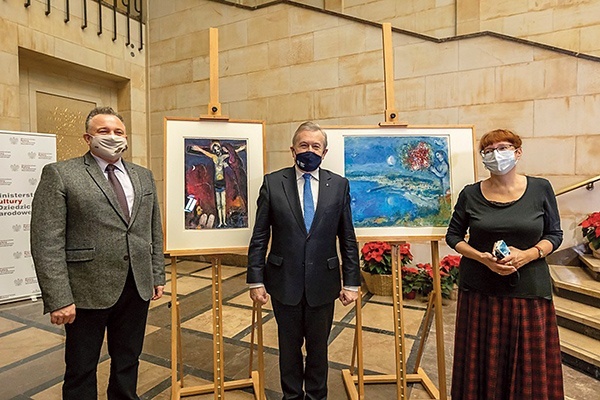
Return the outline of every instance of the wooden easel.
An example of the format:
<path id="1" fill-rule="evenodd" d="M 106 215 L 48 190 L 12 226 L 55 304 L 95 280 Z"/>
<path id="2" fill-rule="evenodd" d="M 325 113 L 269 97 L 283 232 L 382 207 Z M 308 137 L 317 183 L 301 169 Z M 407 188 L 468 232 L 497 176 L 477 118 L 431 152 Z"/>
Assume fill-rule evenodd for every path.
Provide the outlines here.
<path id="1" fill-rule="evenodd" d="M 197 255 L 198 252 L 184 252 L 171 252 L 171 282 L 172 288 L 171 297 L 171 323 L 172 327 L 171 338 L 171 398 L 177 400 L 183 397 L 214 392 L 214 400 L 221 400 L 225 398 L 225 391 L 250 387 L 254 389 L 254 396 L 256 400 L 265 400 L 264 385 L 264 357 L 262 315 L 262 309 L 260 304 L 255 302 L 252 309 L 252 321 L 249 363 L 249 378 L 231 381 L 225 381 L 224 372 L 224 351 L 223 347 L 221 257 L 217 255 L 212 255 L 212 297 L 213 329 L 213 384 L 190 387 L 184 387 L 181 335 L 181 322 L 179 304 L 177 297 L 177 256 L 192 255 Z M 210 73 L 209 78 L 210 97 L 208 105 L 208 114 L 200 116 L 201 119 L 228 121 L 229 117 L 221 115 L 221 105 L 218 99 L 218 28 L 209 28 L 209 56 L 210 60 L 209 69 Z M 255 334 L 256 328 L 258 371 L 253 370 L 253 361 Z"/>
<path id="2" fill-rule="evenodd" d="M 364 375 L 362 333 L 362 308 L 360 291 L 356 306 L 356 322 L 354 343 L 352 355 L 351 368 L 342 370 L 343 381 L 349 398 L 353 400 L 364 400 L 364 384 L 371 383 L 395 383 L 397 387 L 397 399 L 408 399 L 407 388 L 407 383 L 421 383 L 432 399 L 447 400 L 444 347 L 441 290 L 441 283 L 439 269 L 439 241 L 442 237 L 418 237 L 413 238 L 398 238 L 391 242 L 392 248 L 393 301 L 396 368 L 396 373 L 392 375 Z M 425 315 L 426 327 L 430 326 L 432 312 L 435 311 L 437 361 L 438 365 L 438 390 L 422 368 L 420 363 L 424 348 L 425 340 L 420 341 L 414 373 L 407 373 L 406 362 L 401 271 L 400 269 L 399 244 L 412 239 L 418 241 L 429 240 L 431 244 L 431 257 L 434 275 L 434 287 L 429 299 L 427 310 Z M 390 23 L 383 23 L 382 27 L 384 62 L 385 109 L 385 122 L 380 123 L 380 127 L 397 127 L 408 126 L 408 122 L 400 121 L 395 106 L 393 63 L 392 31 Z M 369 238 L 369 240 L 390 240 L 385 238 Z"/>
<path id="3" fill-rule="evenodd" d="M 372 384 L 395 383 L 397 388 L 397 399 L 408 399 L 407 383 L 420 383 L 432 399 L 447 399 L 444 349 L 443 326 L 441 295 L 441 282 L 439 268 L 434 267 L 434 288 L 430 296 L 425 318 L 426 322 L 425 326 L 429 326 L 432 311 L 435 311 L 437 360 L 438 366 L 438 389 L 420 366 L 421 357 L 423 353 L 425 341 L 422 339 L 419 346 L 415 368 L 412 373 L 407 373 L 406 360 L 406 350 L 404 328 L 402 288 L 399 248 L 399 242 L 392 242 L 393 313 L 395 322 L 394 327 L 395 345 L 396 373 L 392 375 L 364 375 L 362 333 L 362 315 L 361 292 L 356 305 L 356 323 L 351 368 L 342 370 L 342 377 L 349 398 L 353 400 L 364 400 L 364 384 Z M 431 240 L 431 254 L 433 267 L 439 265 L 439 238 L 429 238 L 417 237 L 416 240 Z"/>
<path id="4" fill-rule="evenodd" d="M 214 400 L 225 399 L 225 391 L 253 387 L 255 400 L 265 400 L 264 385 L 264 358 L 262 316 L 262 309 L 260 304 L 254 302 L 252 313 L 252 322 L 249 365 L 249 378 L 231 381 L 224 381 L 224 357 L 223 340 L 221 259 L 218 255 L 212 257 L 212 281 L 213 345 L 213 383 L 204 385 L 189 387 L 184 387 L 184 373 L 182 355 L 181 335 L 180 304 L 177 298 L 177 256 L 194 255 L 186 252 L 175 254 L 172 251 L 171 256 L 171 388 L 171 399 L 179 399 L 183 397 L 209 393 L 214 393 Z M 257 356 L 258 370 L 253 370 L 253 360 L 255 329 L 257 338 Z"/>

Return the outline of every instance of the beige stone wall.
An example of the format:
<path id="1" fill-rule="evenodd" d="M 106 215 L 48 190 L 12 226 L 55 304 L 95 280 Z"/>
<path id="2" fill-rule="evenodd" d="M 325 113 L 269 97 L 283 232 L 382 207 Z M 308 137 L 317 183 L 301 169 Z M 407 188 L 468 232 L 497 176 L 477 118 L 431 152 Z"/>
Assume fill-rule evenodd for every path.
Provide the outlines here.
<path id="1" fill-rule="evenodd" d="M 456 0 L 344 0 L 343 13 L 376 22 L 390 22 L 394 27 L 435 37 L 449 37 L 455 35 L 456 20 L 455 16 Z"/>
<path id="2" fill-rule="evenodd" d="M 36 130 L 34 99 L 37 90 L 78 100 L 94 102 L 100 105 L 111 105 L 122 113 L 128 126 L 130 142 L 129 159 L 144 165 L 148 164 L 148 132 L 146 106 L 146 50 L 139 51 L 139 26 L 136 21 L 131 23 L 131 39 L 134 46 L 126 46 L 126 18 L 119 13 L 117 24 L 117 39 L 113 41 L 112 11 L 103 6 L 103 34 L 98 36 L 98 3 L 88 2 L 88 25 L 86 29 L 81 29 L 83 18 L 82 1 L 70 1 L 70 21 L 65 24 L 65 2 L 52 2 L 51 14 L 45 15 L 46 1 L 32 0 L 30 7 L 25 8 L 23 1 L 7 0 L 2 2 L 0 21 L 0 64 L 4 68 L 0 77 L 0 129 L 23 131 Z"/>
<path id="3" fill-rule="evenodd" d="M 195 117 L 207 113 L 208 93 L 208 27 L 219 27 L 220 100 L 224 114 L 235 119 L 260 119 L 266 121 L 267 167 L 272 171 L 291 164 L 289 149 L 291 134 L 300 122 L 310 119 L 324 125 L 375 124 L 384 120 L 384 94 L 381 31 L 375 27 L 294 6 L 281 4 L 252 11 L 207 1 L 197 1 L 182 7 L 155 2 L 150 10 L 150 91 L 152 166 L 155 171 L 162 170 L 163 120 L 165 116 Z M 600 173 L 599 153 L 600 141 L 600 64 L 555 52 L 492 37 L 480 37 L 453 41 L 440 44 L 407 35 L 394 33 L 396 107 L 402 119 L 413 125 L 463 124 L 474 125 L 478 137 L 488 130 L 499 127 L 512 129 L 524 137 L 524 156 L 519 168 L 523 173 L 546 176 L 557 189 Z M 563 216 L 568 246 L 580 235 L 576 223 L 591 206 L 584 201 L 588 208 L 568 205 Z M 478 178 L 486 177 L 486 172 L 479 166 Z"/>
<path id="4" fill-rule="evenodd" d="M 600 55 L 600 2 L 593 0 L 548 0 L 528 1 L 494 0 L 344 0 L 343 13 L 378 22 L 391 22 L 395 27 L 440 38 L 486 31 L 492 31 L 582 53 Z"/>
<path id="5" fill-rule="evenodd" d="M 458 20 L 457 29 L 459 34 L 463 34 L 481 31 L 493 31 L 542 43 L 578 52 L 596 55 L 600 55 L 600 44 L 597 39 L 600 33 L 600 2 L 593 0 L 548 0 L 517 2 L 505 0 L 457 0 L 458 8 Z"/>
<path id="6" fill-rule="evenodd" d="M 538 0 L 534 1 L 492 0 L 299 0 L 295 2 L 346 14 L 376 22 L 390 22 L 394 27 L 439 38 L 488 31 L 496 32 L 578 52 L 600 56 L 600 18 L 600 2 L 593 0 Z M 232 0 L 233 3 L 254 7 L 272 2 L 272 0 Z"/>
<path id="7" fill-rule="evenodd" d="M 454 36 L 456 31 L 455 15 L 456 2 L 461 0 L 294 0 L 295 2 L 319 8 L 342 13 L 370 21 L 379 22 L 389 22 L 395 27 L 436 37 L 443 37 Z M 231 2 L 251 7 L 272 3 L 274 0 L 231 0 Z"/>

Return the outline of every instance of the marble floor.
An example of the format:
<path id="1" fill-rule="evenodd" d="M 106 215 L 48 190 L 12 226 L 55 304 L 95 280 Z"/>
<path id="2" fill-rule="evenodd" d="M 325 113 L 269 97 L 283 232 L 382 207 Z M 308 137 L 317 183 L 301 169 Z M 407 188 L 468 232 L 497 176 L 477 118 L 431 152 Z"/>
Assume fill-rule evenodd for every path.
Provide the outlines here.
<path id="1" fill-rule="evenodd" d="M 64 351 L 64 328 L 51 325 L 48 316 L 42 315 L 42 301 L 27 301 L 0 305 L 0 399 L 24 399 L 47 400 L 60 399 Z M 177 263 L 177 288 L 180 305 L 182 347 L 185 386 L 196 386 L 212 382 L 213 376 L 211 267 L 207 263 L 187 260 Z M 226 380 L 248 378 L 252 311 L 245 282 L 245 268 L 222 266 L 222 280 L 224 356 L 224 372 Z M 141 357 L 138 391 L 141 399 L 170 399 L 170 359 L 171 343 L 170 268 L 167 268 L 169 282 L 166 296 L 151 305 L 143 353 Z M 367 294 L 364 298 L 363 320 L 364 366 L 367 374 L 392 374 L 395 367 L 392 305 L 389 298 Z M 354 336 L 355 312 L 354 307 L 344 307 L 337 301 L 329 351 L 329 400 L 347 399 L 340 371 L 350 366 Z M 265 357 L 265 382 L 267 399 L 281 399 L 278 374 L 276 325 L 269 303 L 263 308 Z M 416 361 L 419 339 L 424 328 L 426 302 L 422 299 L 404 301 L 404 323 L 408 369 L 412 370 Z M 566 398 L 581 400 L 599 399 L 600 381 L 564 366 Z M 449 301 L 443 307 L 445 368 L 449 387 L 453 350 L 452 346 L 456 301 Z M 438 375 L 434 324 L 431 328 L 420 365 L 431 380 L 437 385 Z M 370 400 L 389 400 L 396 397 L 396 387 L 390 384 L 366 385 L 365 397 Z M 107 383 L 110 360 L 104 348 L 98 370 L 101 399 L 105 399 L 104 389 Z M 226 399 L 231 400 L 254 398 L 251 389 L 226 391 Z M 409 387 L 410 399 L 428 399 L 428 395 L 419 384 Z M 184 397 L 191 399 L 213 399 L 212 393 L 198 396 Z"/>

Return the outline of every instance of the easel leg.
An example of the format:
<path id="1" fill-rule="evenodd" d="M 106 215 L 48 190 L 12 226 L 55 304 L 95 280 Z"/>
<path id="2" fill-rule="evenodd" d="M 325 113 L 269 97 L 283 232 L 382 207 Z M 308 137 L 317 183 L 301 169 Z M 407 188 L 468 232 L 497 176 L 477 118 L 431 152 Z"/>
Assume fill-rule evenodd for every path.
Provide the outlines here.
<path id="1" fill-rule="evenodd" d="M 266 400 L 265 394 L 264 371 L 265 371 L 264 364 L 264 351 L 263 334 L 263 330 L 262 309 L 260 304 L 257 304 L 257 320 L 258 352 L 258 377 L 259 383 L 258 394 L 257 398 L 261 400 Z"/>
<path id="2" fill-rule="evenodd" d="M 358 394 L 359 400 L 364 400 L 364 362 L 362 348 L 363 348 L 362 333 L 362 292 L 360 286 L 358 292 L 358 297 L 356 301 L 356 336 L 357 354 L 358 376 Z"/>
<path id="3" fill-rule="evenodd" d="M 393 307 L 395 322 L 394 328 L 395 334 L 395 343 L 397 395 L 397 399 L 404 399 L 407 391 L 406 378 L 405 358 L 404 349 L 406 348 L 405 344 L 403 324 L 403 310 L 402 287 L 402 282 L 401 278 L 399 246 L 395 244 L 392 251 L 392 268 L 393 290 Z"/>
<path id="4" fill-rule="evenodd" d="M 447 400 L 447 395 L 446 372 L 445 364 L 443 319 L 442 310 L 441 281 L 439 267 L 439 243 L 436 241 L 432 241 L 431 244 L 432 262 L 434 274 L 435 307 L 436 342 L 438 373 L 438 382 L 440 397 L 441 400 Z"/>
<path id="5" fill-rule="evenodd" d="M 420 367 L 420 363 L 424 352 L 424 348 L 426 343 L 431 322 L 432 322 L 434 302 L 435 293 L 433 291 L 429 296 L 427 308 L 425 314 L 423 327 L 424 331 L 420 341 L 418 350 L 414 369 L 414 373 L 417 373 Z"/>
<path id="6" fill-rule="evenodd" d="M 254 398 L 257 400 L 265 400 L 264 385 L 264 351 L 262 329 L 262 306 L 257 302 L 253 302 L 250 346 L 249 369 L 249 377 L 251 378 L 254 390 Z M 258 371 L 253 371 L 253 355 L 255 347 L 255 329 L 258 343 L 257 344 L 257 349 Z"/>
<path id="7" fill-rule="evenodd" d="M 220 273 L 221 262 L 220 258 L 216 257 L 212 259 L 212 279 L 213 291 L 212 295 L 213 305 L 213 347 L 214 399 L 219 400 L 224 399 L 224 371 L 222 363 L 223 361 L 223 342 L 222 338 L 223 334 L 222 319 L 222 305 L 221 282 L 221 277 Z"/>
<path id="8" fill-rule="evenodd" d="M 250 341 L 249 368 L 249 372 L 248 370 L 249 377 L 252 377 L 253 365 L 254 346 L 255 342 L 255 333 L 257 321 L 256 322 L 257 312 L 257 305 L 254 301 L 252 309 L 251 332 Z"/>
<path id="9" fill-rule="evenodd" d="M 179 391 L 180 385 L 178 381 L 178 367 L 179 345 L 179 322 L 177 292 L 177 257 L 171 257 L 171 399 L 178 400 L 179 398 Z"/>

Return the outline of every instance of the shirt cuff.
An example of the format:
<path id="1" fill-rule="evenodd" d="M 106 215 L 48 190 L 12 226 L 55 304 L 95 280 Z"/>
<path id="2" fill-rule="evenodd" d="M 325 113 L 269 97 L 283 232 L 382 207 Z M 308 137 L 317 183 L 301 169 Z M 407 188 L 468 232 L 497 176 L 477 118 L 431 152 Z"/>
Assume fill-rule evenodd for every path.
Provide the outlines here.
<path id="1" fill-rule="evenodd" d="M 264 287 L 264 284 L 262 283 L 249 283 L 248 286 L 249 289 L 252 289 Z"/>
<path id="2" fill-rule="evenodd" d="M 346 290 L 356 292 L 358 292 L 359 286 L 343 286 L 343 289 Z"/>

